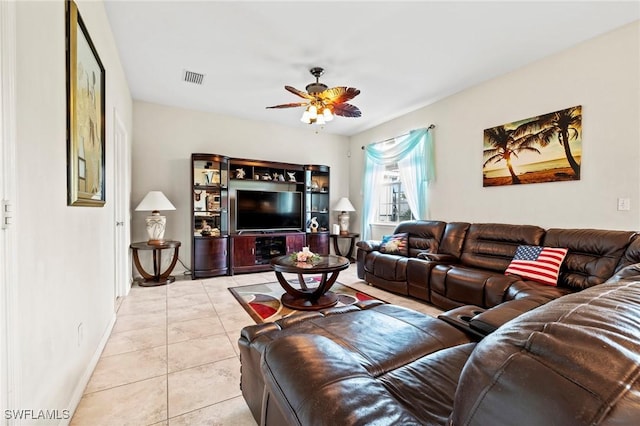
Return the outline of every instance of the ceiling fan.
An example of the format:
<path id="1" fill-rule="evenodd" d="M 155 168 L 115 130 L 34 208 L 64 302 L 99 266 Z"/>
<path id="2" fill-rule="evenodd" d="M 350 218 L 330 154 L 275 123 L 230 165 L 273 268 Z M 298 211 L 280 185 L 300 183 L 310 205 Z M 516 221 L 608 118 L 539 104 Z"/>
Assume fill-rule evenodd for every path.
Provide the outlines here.
<path id="1" fill-rule="evenodd" d="M 268 109 L 276 109 L 296 107 L 306 107 L 306 108 L 300 121 L 309 124 L 315 123 L 320 125 L 332 120 L 334 115 L 346 117 L 361 117 L 361 111 L 355 106 L 346 102 L 360 94 L 360 90 L 355 88 L 342 86 L 330 88 L 326 85 L 319 82 L 319 77 L 324 74 L 324 69 L 320 67 L 312 67 L 309 72 L 316 78 L 316 81 L 311 83 L 306 86 L 306 92 L 297 89 L 291 86 L 284 86 L 286 90 L 304 99 L 304 102 L 300 102 L 290 103 L 266 107 Z"/>

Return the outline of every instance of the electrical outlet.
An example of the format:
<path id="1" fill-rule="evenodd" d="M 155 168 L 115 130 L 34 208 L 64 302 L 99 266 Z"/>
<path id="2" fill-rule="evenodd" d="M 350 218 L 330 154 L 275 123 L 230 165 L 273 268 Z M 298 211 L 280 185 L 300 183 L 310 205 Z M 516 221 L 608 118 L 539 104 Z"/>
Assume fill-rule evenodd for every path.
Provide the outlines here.
<path id="1" fill-rule="evenodd" d="M 629 211 L 630 209 L 630 198 L 618 198 L 618 202 L 617 209 L 619 211 Z"/>

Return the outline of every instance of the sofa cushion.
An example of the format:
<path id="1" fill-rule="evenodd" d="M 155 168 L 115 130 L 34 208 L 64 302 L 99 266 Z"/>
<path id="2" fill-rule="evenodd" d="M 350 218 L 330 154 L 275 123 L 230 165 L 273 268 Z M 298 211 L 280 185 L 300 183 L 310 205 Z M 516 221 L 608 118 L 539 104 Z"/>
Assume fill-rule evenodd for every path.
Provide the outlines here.
<path id="1" fill-rule="evenodd" d="M 446 222 L 438 221 L 415 220 L 403 222 L 398 225 L 393 234 L 408 233 L 408 257 L 415 257 L 418 253 L 425 252 L 438 252 L 441 239 L 446 226 Z"/>
<path id="2" fill-rule="evenodd" d="M 640 351 L 640 281 L 625 283 L 608 283 L 560 298 L 522 315 L 483 339 L 476 347 L 464 368 L 455 397 L 453 414 L 449 422 L 456 425 L 483 425 L 514 424 L 515 418 L 518 425 L 612 425 L 637 424 L 640 402 L 640 373 L 638 367 L 638 355 Z"/>
<path id="3" fill-rule="evenodd" d="M 469 228 L 465 241 L 461 258 L 462 263 L 467 266 L 504 273 L 515 254 L 517 247 L 521 245 L 540 245 L 545 232 L 543 228 L 531 225 L 487 224 L 472 224 Z"/>
<path id="4" fill-rule="evenodd" d="M 403 256 L 408 256 L 408 233 L 398 233 L 400 234 L 387 235 L 382 238 L 380 245 L 380 252 L 388 254 L 395 254 Z"/>
<path id="5" fill-rule="evenodd" d="M 593 229 L 548 229 L 545 235 L 543 245 L 550 247 L 567 247 L 569 251 L 561 268 L 558 285 L 578 290 L 584 289 L 604 282 L 613 275 L 627 247 L 635 235 L 635 232 L 627 231 L 597 230 Z"/>
<path id="6" fill-rule="evenodd" d="M 532 246 L 524 245 L 518 247 L 515 255 L 504 274 L 512 274 L 537 282 L 548 285 L 557 286 L 560 267 L 567 253 L 567 249 L 537 246 Z"/>
<path id="7" fill-rule="evenodd" d="M 471 343 L 444 349 L 409 362 L 405 365 L 379 376 L 370 374 L 358 361 L 358 356 L 335 342 L 322 336 L 305 334 L 280 338 L 267 347 L 261 365 L 268 391 L 277 401 L 283 419 L 278 424 L 319 425 L 445 425 L 452 410 L 456 386 L 463 368 L 475 345 Z M 302 365 L 306 368 L 294 368 Z"/>

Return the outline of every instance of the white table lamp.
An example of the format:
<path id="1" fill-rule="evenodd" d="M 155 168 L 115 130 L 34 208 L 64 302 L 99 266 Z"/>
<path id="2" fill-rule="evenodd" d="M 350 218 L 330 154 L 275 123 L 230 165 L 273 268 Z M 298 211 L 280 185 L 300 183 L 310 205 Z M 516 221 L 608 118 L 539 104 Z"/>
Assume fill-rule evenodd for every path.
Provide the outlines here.
<path id="1" fill-rule="evenodd" d="M 164 244 L 164 234 L 166 226 L 166 217 L 160 215 L 160 210 L 177 210 L 173 205 L 161 191 L 150 191 L 143 199 L 135 209 L 135 211 L 152 211 L 151 215 L 146 217 L 146 226 L 149 238 L 148 244 L 159 245 Z"/>
<path id="2" fill-rule="evenodd" d="M 355 209 L 348 199 L 349 198 L 343 197 L 336 204 L 333 208 L 334 211 L 340 211 L 342 212 L 338 215 L 338 219 L 340 231 L 340 235 L 345 235 L 349 234 L 349 216 L 348 212 L 355 211 Z"/>

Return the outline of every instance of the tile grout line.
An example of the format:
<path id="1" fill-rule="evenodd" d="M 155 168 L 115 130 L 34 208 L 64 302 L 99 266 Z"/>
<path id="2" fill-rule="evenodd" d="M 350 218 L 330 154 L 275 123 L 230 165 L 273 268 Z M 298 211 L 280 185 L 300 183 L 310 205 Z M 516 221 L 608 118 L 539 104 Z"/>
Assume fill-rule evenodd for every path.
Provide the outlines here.
<path id="1" fill-rule="evenodd" d="M 169 324 L 169 305 L 168 307 L 169 299 L 169 293 L 168 289 L 165 293 L 165 310 L 166 314 L 165 323 L 165 334 L 166 338 L 165 342 L 166 370 L 165 380 L 166 388 L 166 408 L 164 417 L 164 421 L 168 426 L 169 422 L 169 405 L 170 401 L 169 380 L 169 364 L 168 341 L 169 337 L 168 332 Z"/>

